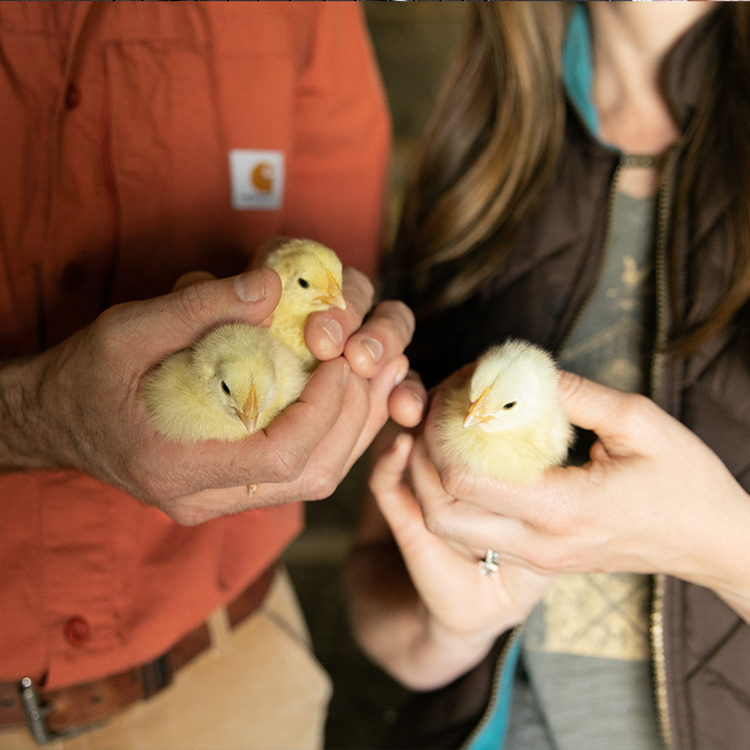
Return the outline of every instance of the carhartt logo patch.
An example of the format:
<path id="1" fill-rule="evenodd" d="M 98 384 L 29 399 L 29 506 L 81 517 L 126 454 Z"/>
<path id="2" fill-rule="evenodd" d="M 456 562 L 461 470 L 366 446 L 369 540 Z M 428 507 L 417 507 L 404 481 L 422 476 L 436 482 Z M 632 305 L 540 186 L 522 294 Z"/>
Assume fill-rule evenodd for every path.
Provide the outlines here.
<path id="1" fill-rule="evenodd" d="M 239 210 L 271 210 L 280 208 L 283 201 L 284 179 L 284 155 L 282 151 L 238 149 L 232 149 L 229 153 L 230 172 L 232 187 L 232 208 Z"/>

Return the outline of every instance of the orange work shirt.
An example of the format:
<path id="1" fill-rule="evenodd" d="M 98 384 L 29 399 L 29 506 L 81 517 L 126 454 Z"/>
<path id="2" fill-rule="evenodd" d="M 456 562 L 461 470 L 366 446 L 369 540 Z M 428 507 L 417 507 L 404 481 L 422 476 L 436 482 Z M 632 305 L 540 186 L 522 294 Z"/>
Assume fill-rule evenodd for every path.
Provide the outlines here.
<path id="1" fill-rule="evenodd" d="M 310 237 L 336 249 L 345 264 L 372 274 L 377 262 L 390 134 L 386 103 L 358 3 L 2 3 L 0 8 L 0 358 L 34 353 L 56 344 L 90 322 L 108 305 L 167 293 L 181 273 L 202 268 L 222 278 L 243 271 L 259 245 L 273 235 Z M 0 681 L 30 676 L 53 688 L 110 674 L 155 659 L 217 607 L 233 598 L 280 553 L 302 526 L 302 508 L 297 504 L 260 509 L 187 529 L 119 490 L 74 470 L 11 473 L 0 476 Z"/>

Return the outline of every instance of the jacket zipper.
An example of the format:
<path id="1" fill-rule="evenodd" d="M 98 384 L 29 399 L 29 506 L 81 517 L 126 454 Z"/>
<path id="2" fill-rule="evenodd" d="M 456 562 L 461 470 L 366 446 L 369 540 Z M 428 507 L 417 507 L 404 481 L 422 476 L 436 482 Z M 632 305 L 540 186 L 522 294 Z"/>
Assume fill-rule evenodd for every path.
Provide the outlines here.
<path id="1" fill-rule="evenodd" d="M 664 166 L 659 190 L 657 214 L 655 272 L 656 332 L 649 376 L 649 389 L 652 400 L 658 405 L 662 396 L 661 389 L 664 355 L 660 349 L 666 341 L 666 318 L 664 312 L 668 303 L 666 243 L 669 207 L 671 203 L 672 175 L 679 149 L 673 148 L 668 155 Z M 671 724 L 665 652 L 664 605 L 666 578 L 665 574 L 656 574 L 654 578 L 650 630 L 653 666 L 655 701 L 658 722 L 663 744 L 666 750 L 674 750 L 674 740 Z"/>
<path id="2" fill-rule="evenodd" d="M 654 583 L 650 630 L 652 649 L 655 701 L 658 725 L 665 750 L 674 750 L 674 741 L 669 713 L 669 698 L 667 690 L 664 625 L 664 596 L 666 581 L 666 576 L 658 573 L 654 578 Z"/>
<path id="3" fill-rule="evenodd" d="M 649 389 L 652 400 L 658 403 L 660 382 L 664 355 L 657 350 L 666 340 L 665 318 L 664 311 L 667 303 L 666 260 L 666 243 L 667 221 L 671 195 L 671 175 L 676 159 L 676 147 L 668 155 L 664 165 L 658 198 L 656 238 L 655 279 L 656 314 L 656 335 L 649 375 Z M 654 589 L 651 614 L 650 632 L 653 660 L 655 703 L 659 728 L 665 750 L 673 750 L 674 746 L 667 689 L 663 620 L 666 576 L 659 574 L 654 577 Z M 628 157 L 622 154 L 613 175 L 608 196 L 606 228 L 602 246 L 603 251 L 598 262 L 597 276 L 578 309 L 572 323 L 558 347 L 557 355 L 564 350 L 597 286 L 596 282 L 603 266 L 604 258 L 611 231 L 616 193 L 622 168 L 628 161 Z"/>
<path id="4" fill-rule="evenodd" d="M 487 724 L 494 713 L 500 692 L 501 678 L 502 673 L 505 667 L 508 655 L 515 644 L 520 639 L 524 624 L 522 621 L 512 629 L 507 641 L 503 647 L 498 657 L 493 675 L 492 686 L 487 705 L 481 718 L 477 724 L 468 736 L 460 746 L 458 750 L 467 750 Z"/>

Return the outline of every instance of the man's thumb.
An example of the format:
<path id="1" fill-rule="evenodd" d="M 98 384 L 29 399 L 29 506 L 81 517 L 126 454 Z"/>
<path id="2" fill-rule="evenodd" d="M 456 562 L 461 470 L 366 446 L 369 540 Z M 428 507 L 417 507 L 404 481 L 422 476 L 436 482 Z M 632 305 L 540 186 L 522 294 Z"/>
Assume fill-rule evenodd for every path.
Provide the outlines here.
<path id="1" fill-rule="evenodd" d="M 139 303 L 130 303 L 126 319 L 134 334 L 140 336 L 139 348 L 151 348 L 157 357 L 190 346 L 207 331 L 222 323 L 243 322 L 252 325 L 258 325 L 272 314 L 278 303 L 281 293 L 281 282 L 276 272 L 264 267 L 233 277 L 215 280 L 204 280 L 184 287 L 173 293 Z"/>

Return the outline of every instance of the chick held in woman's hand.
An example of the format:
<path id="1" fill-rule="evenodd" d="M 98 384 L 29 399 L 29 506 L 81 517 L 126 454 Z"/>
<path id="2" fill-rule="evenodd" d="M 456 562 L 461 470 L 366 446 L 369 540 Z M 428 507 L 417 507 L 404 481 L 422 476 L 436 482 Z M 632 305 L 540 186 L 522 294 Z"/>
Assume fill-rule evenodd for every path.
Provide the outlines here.
<path id="1" fill-rule="evenodd" d="M 553 359 L 546 351 L 525 341 L 511 340 L 500 346 L 493 346 L 478 359 L 472 376 L 444 396 L 436 417 L 436 435 L 444 457 L 472 475 L 481 475 L 510 484 L 526 484 L 538 479 L 546 469 L 563 463 L 574 438 L 574 430 L 565 415 L 558 399 L 558 371 Z"/>

